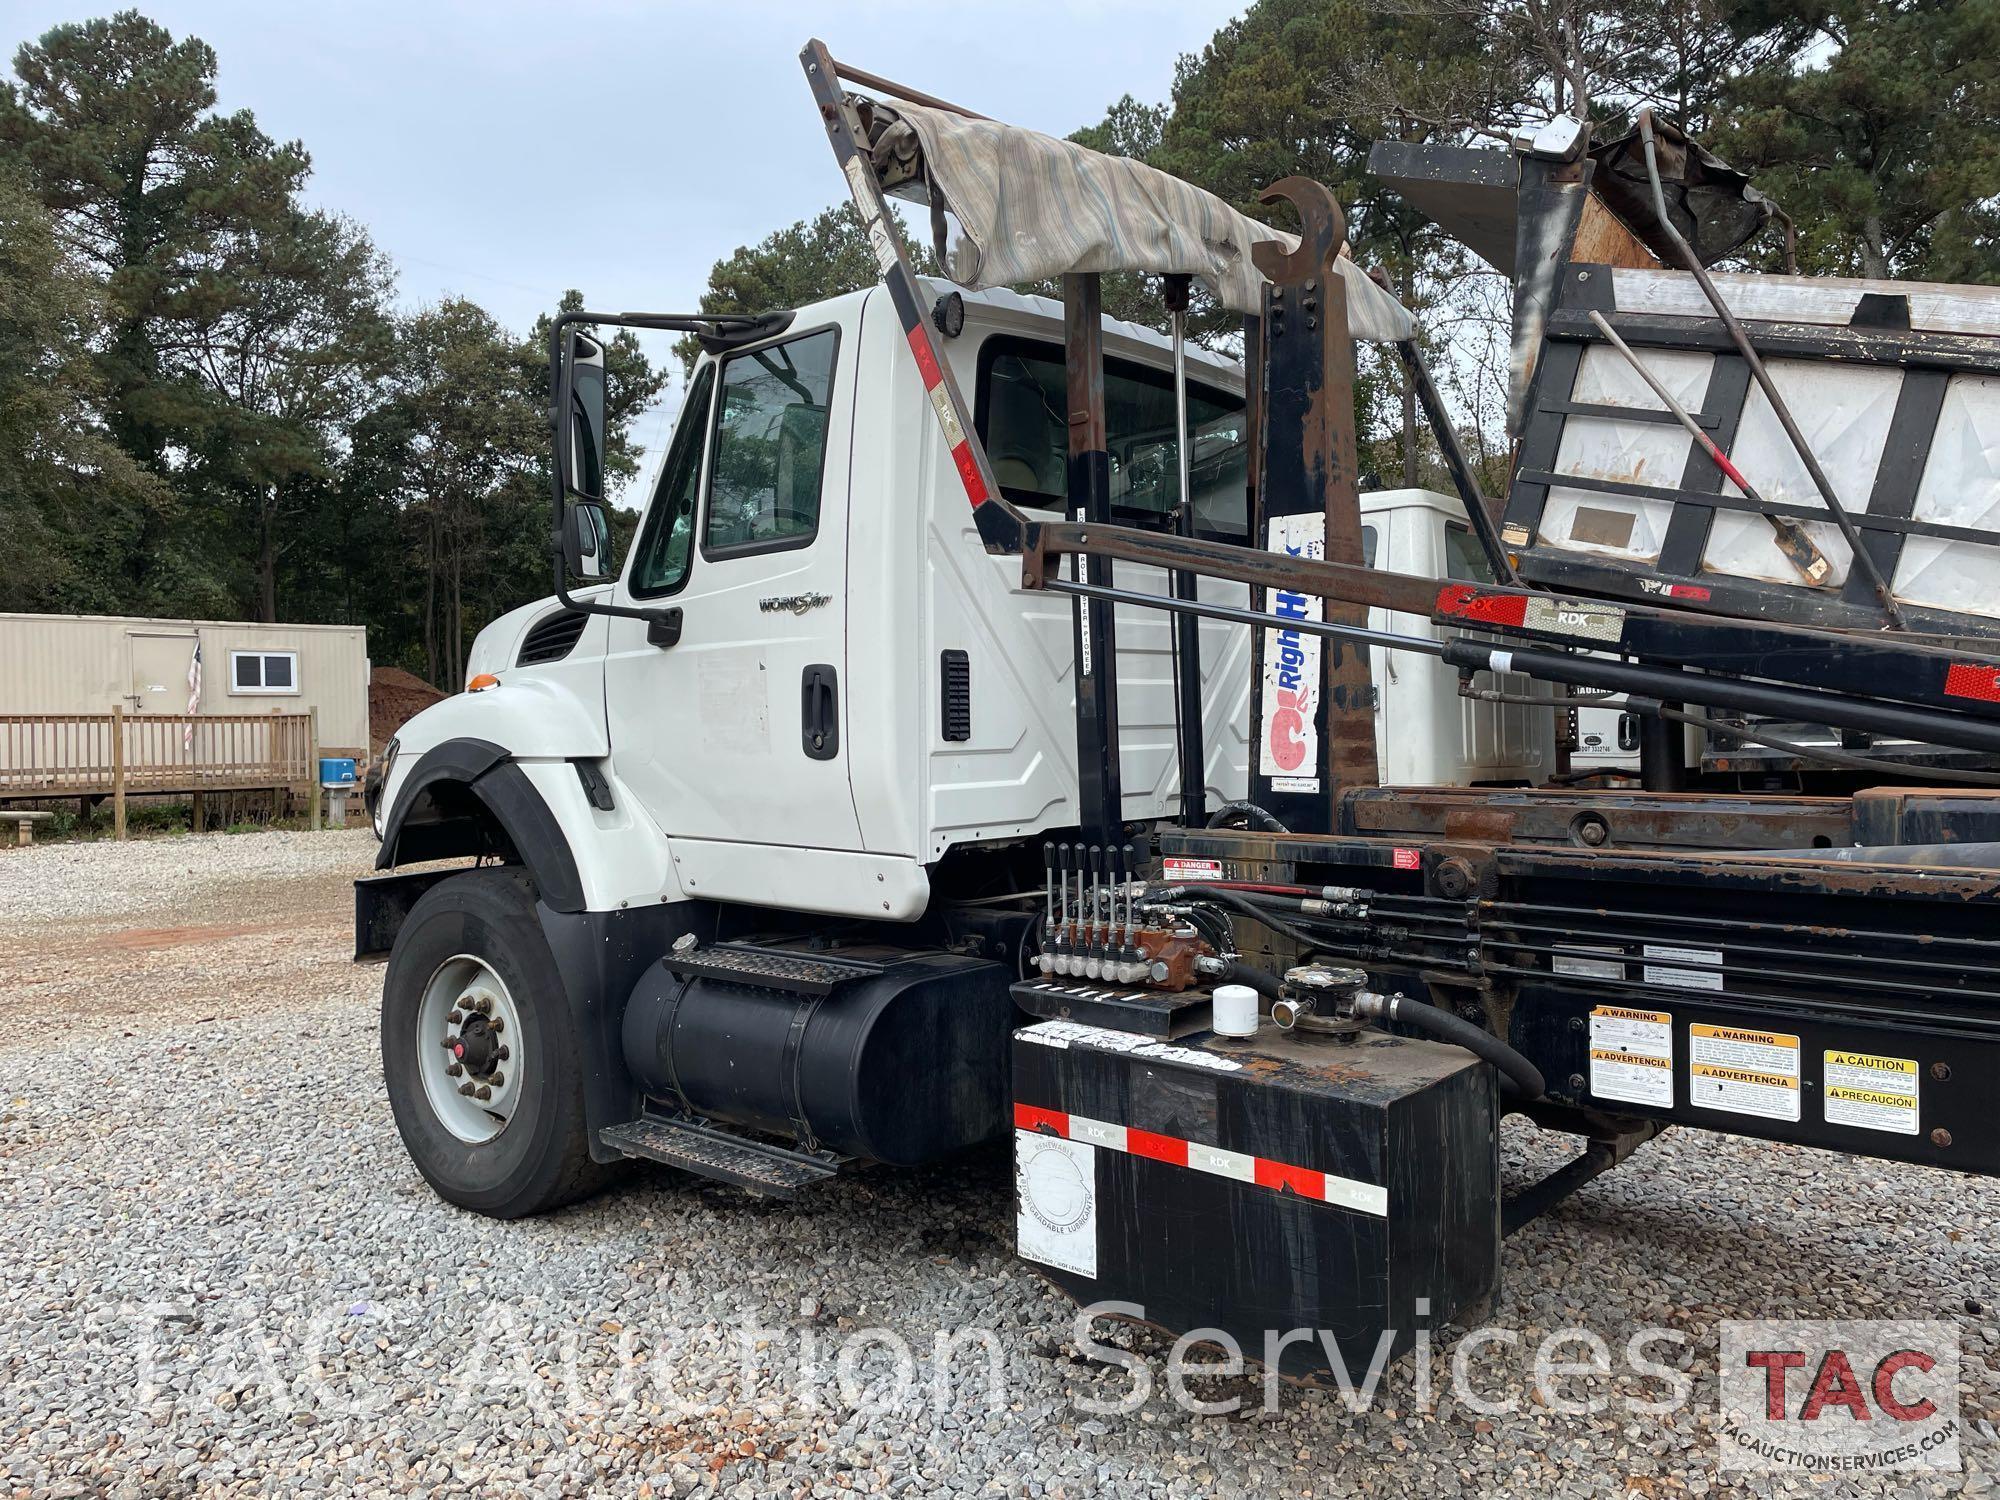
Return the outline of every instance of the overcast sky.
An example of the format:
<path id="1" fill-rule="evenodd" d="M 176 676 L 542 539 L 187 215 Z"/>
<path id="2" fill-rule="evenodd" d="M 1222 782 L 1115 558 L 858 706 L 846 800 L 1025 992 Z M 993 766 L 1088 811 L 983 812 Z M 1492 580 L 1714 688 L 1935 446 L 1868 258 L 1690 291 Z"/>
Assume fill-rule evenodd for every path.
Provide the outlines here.
<path id="1" fill-rule="evenodd" d="M 692 306 L 715 259 L 834 202 L 841 185 L 795 54 L 817 32 L 837 57 L 995 116 L 1061 135 L 1094 120 L 1124 91 L 1151 102 L 1166 97 L 1178 53 L 1199 49 L 1239 7 L 1222 0 L 1015 0 L 1005 5 L 872 3 L 841 8 L 743 0 L 697 6 L 660 0 L 139 0 L 140 8 L 175 34 L 198 34 L 217 50 L 221 106 L 251 109 L 268 135 L 303 141 L 313 158 L 312 201 L 358 219 L 396 263 L 407 304 L 464 293 L 519 330 L 574 285 L 596 306 L 677 310 Z M 133 0 L 0 0 L 6 56 L 56 23 L 104 14 Z"/>

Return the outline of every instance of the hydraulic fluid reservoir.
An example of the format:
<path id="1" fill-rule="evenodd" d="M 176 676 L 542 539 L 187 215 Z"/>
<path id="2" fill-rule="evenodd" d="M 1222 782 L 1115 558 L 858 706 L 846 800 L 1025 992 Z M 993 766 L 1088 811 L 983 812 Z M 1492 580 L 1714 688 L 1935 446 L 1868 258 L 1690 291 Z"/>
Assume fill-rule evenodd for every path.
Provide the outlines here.
<path id="1" fill-rule="evenodd" d="M 716 1121 L 816 1144 L 841 1154 L 899 1165 L 918 1165 L 1004 1134 L 1007 1125 L 1009 1038 L 1017 1016 L 1007 990 L 1012 976 L 1000 964 L 956 954 L 854 949 L 835 954 L 743 944 L 719 944 L 670 955 L 645 972 L 626 1007 L 623 1034 L 626 1063 L 657 1109 L 681 1110 Z"/>

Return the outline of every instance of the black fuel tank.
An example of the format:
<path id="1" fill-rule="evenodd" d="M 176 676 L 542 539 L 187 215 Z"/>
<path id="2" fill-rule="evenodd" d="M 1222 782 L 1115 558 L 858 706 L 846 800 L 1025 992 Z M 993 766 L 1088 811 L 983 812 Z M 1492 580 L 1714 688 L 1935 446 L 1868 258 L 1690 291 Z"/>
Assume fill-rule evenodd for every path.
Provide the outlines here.
<path id="1" fill-rule="evenodd" d="M 644 974 L 625 1008 L 623 1046 L 630 1070 L 653 1099 L 719 1121 L 791 1138 L 804 1132 L 831 1151 L 896 1165 L 918 1165 L 1004 1134 L 1009 1118 L 1009 1037 L 1017 1016 L 1008 992 L 1012 975 L 998 963 L 948 953 L 871 950 L 835 954 L 744 944 L 719 944 L 664 958 Z"/>

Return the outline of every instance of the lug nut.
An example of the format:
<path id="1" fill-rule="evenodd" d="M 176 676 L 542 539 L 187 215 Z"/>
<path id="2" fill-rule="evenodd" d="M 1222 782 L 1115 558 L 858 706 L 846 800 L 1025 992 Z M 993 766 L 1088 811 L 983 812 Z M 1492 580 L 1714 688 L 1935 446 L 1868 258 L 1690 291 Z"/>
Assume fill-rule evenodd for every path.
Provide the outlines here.
<path id="1" fill-rule="evenodd" d="M 476 1087 L 472 1082 L 468 1081 L 460 1086 L 459 1093 L 463 1096 L 471 1096 L 476 1092 Z"/>
<path id="2" fill-rule="evenodd" d="M 488 1075 L 486 1082 L 495 1088 L 503 1086 L 505 1081 L 503 1074 L 496 1070 Z"/>
<path id="3" fill-rule="evenodd" d="M 452 1037 L 448 1036 L 441 1039 L 441 1046 L 448 1050 L 452 1049 L 457 1045 L 456 1040 Z"/>
<path id="4" fill-rule="evenodd" d="M 491 1087 L 482 1086 L 476 1090 L 476 1096 L 480 1101 L 490 1100 L 492 1092 Z"/>
<path id="5" fill-rule="evenodd" d="M 447 1017 L 448 1023 L 455 1025 L 462 1024 L 466 1018 L 461 1010 L 453 1009 Z"/>
<path id="6" fill-rule="evenodd" d="M 505 1028 L 504 1019 L 498 1016 L 490 1017 L 489 1024 L 489 1031 L 496 1033 L 502 1032 Z"/>
<path id="7" fill-rule="evenodd" d="M 455 1062 L 448 1065 L 446 1071 L 448 1076 L 453 1077 L 459 1077 L 463 1072 L 463 1068 L 461 1064 Z"/>
<path id="8" fill-rule="evenodd" d="M 496 1057 L 501 1061 L 510 1060 L 511 1054 L 509 1047 L 504 1044 L 498 1047 Z"/>

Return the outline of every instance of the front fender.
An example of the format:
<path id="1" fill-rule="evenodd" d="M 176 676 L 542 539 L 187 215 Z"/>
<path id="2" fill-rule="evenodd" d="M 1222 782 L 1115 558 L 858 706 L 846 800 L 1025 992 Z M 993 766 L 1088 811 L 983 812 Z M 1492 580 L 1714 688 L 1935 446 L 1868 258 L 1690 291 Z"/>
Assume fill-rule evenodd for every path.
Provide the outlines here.
<path id="1" fill-rule="evenodd" d="M 417 757 L 448 740 L 478 739 L 503 747 L 513 759 L 602 759 L 611 753 L 601 697 L 586 700 L 568 682 L 526 670 L 506 675 L 497 686 L 447 697 L 416 714 L 397 730 L 401 756 Z M 393 807 L 396 787 L 384 788 Z"/>
<path id="2" fill-rule="evenodd" d="M 433 859 L 512 852 L 529 873 L 544 904 L 561 913 L 584 910 L 585 892 L 570 842 L 546 800 L 501 746 L 478 739 L 453 739 L 434 746 L 401 778 L 376 861 L 378 870 Z"/>

